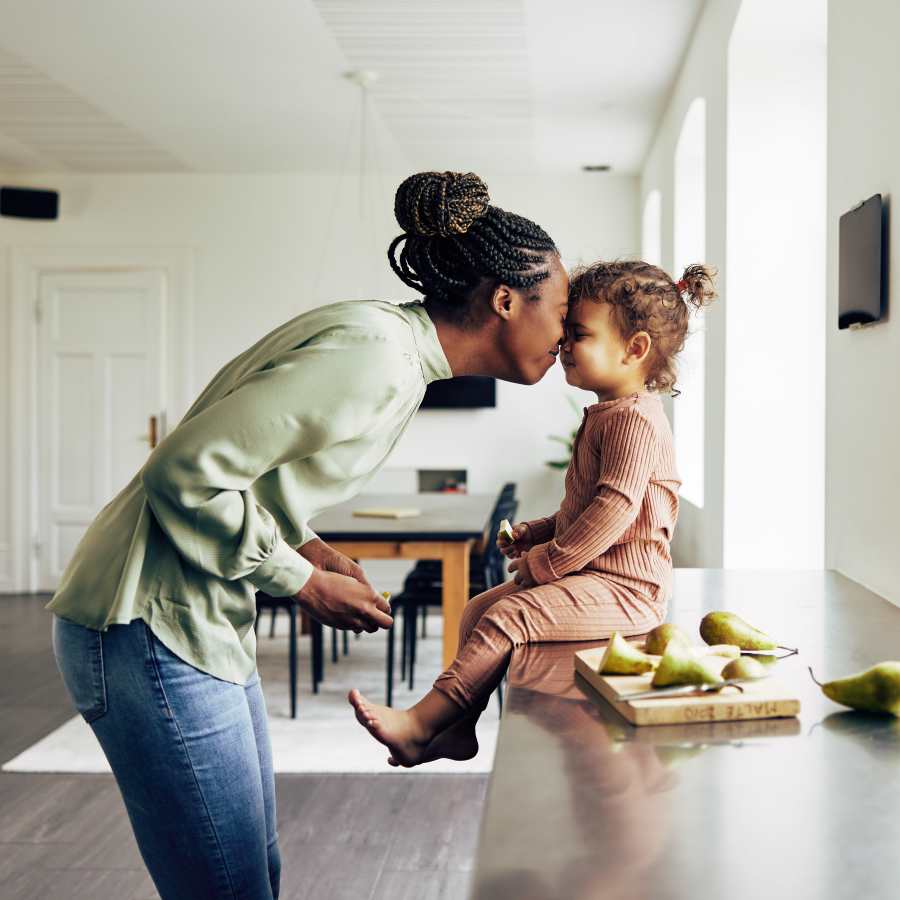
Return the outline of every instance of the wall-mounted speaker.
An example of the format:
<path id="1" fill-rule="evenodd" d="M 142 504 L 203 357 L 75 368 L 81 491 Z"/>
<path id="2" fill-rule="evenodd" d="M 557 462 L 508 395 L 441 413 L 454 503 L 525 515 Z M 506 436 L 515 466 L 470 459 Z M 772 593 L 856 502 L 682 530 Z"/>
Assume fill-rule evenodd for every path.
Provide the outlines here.
<path id="1" fill-rule="evenodd" d="M 0 215 L 19 218 L 45 220 L 54 220 L 58 218 L 58 205 L 59 195 L 57 191 L 52 191 L 14 187 L 1 187 L 0 192 Z"/>

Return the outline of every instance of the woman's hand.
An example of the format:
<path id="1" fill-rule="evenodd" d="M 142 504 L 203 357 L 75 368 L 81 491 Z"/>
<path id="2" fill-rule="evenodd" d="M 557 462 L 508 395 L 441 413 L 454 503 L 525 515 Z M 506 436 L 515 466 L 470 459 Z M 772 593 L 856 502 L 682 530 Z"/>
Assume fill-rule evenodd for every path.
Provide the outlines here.
<path id="1" fill-rule="evenodd" d="M 296 595 L 297 602 L 310 616 L 323 624 L 336 628 L 375 633 L 380 628 L 390 628 L 393 624 L 389 602 L 367 585 L 353 577 L 315 568 L 305 585 Z"/>
<path id="2" fill-rule="evenodd" d="M 517 559 L 515 559 L 509 564 L 508 571 L 514 574 L 514 579 L 515 583 L 523 588 L 529 588 L 537 585 L 531 573 L 528 563 L 527 555 L 523 555 Z"/>
<path id="3" fill-rule="evenodd" d="M 509 558 L 514 559 L 520 557 L 529 550 L 532 544 L 529 535 L 529 529 L 523 522 L 512 526 L 514 538 L 512 542 L 502 535 L 498 535 L 497 540 L 497 545 L 502 554 Z"/>
<path id="4" fill-rule="evenodd" d="M 372 586 L 366 577 L 361 566 L 353 560 L 330 546 L 319 538 L 315 538 L 300 547 L 298 552 L 317 568 L 350 577 L 371 588 Z"/>

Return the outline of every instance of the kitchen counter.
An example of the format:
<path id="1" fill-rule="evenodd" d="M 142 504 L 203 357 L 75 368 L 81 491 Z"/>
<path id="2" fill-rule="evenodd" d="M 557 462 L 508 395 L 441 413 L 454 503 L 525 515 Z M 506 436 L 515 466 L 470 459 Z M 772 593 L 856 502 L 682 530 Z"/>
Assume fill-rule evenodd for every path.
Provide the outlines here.
<path id="1" fill-rule="evenodd" d="M 900 660 L 900 609 L 834 571 L 780 572 L 678 569 L 668 618 L 700 641 L 697 628 L 704 613 L 716 609 L 732 610 L 800 654 L 778 662 L 777 677 L 796 689 L 802 707 L 798 718 L 632 727 L 573 673 L 573 651 L 605 643 L 529 645 L 514 654 L 471 890 L 474 900 L 608 898 L 662 900 L 809 898 L 827 900 L 900 897 L 900 720 L 848 711 L 825 698 L 806 671 L 811 665 L 820 681 L 846 676 L 885 660 Z"/>

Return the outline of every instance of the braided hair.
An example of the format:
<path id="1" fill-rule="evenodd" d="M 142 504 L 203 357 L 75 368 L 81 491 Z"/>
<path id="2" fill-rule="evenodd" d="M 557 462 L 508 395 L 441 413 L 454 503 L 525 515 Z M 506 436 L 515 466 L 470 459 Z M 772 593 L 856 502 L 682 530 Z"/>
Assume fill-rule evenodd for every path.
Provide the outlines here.
<path id="1" fill-rule="evenodd" d="M 487 187 L 475 173 L 425 172 L 410 176 L 396 189 L 395 214 L 403 233 L 393 240 L 387 252 L 392 269 L 405 284 L 418 291 L 450 321 L 464 324 L 470 317 L 469 300 L 472 290 L 485 278 L 516 288 L 528 288 L 546 279 L 550 269 L 549 255 L 559 253 L 552 239 L 537 225 L 529 220 L 491 205 Z"/>
<path id="2" fill-rule="evenodd" d="M 572 274 L 569 293 L 570 310 L 585 300 L 613 305 L 612 320 L 621 338 L 626 341 L 636 332 L 645 331 L 651 336 L 651 350 L 644 384 L 648 390 L 671 394 L 675 398 L 681 393 L 675 387 L 677 375 L 676 357 L 683 349 L 688 333 L 689 315 L 709 305 L 717 296 L 714 289 L 715 269 L 699 264 L 689 265 L 677 283 L 661 268 L 640 260 L 618 260 L 610 262 L 601 262 L 577 269 Z"/>

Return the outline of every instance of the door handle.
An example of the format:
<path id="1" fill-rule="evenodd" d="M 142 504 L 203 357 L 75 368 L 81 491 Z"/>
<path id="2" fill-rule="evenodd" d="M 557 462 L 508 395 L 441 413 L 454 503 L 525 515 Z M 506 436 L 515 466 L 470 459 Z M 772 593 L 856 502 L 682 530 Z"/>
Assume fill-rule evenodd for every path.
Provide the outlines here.
<path id="1" fill-rule="evenodd" d="M 140 441 L 147 442 L 151 450 L 157 446 L 158 442 L 158 418 L 155 414 L 148 417 L 148 428 L 147 433 L 139 438 Z"/>

